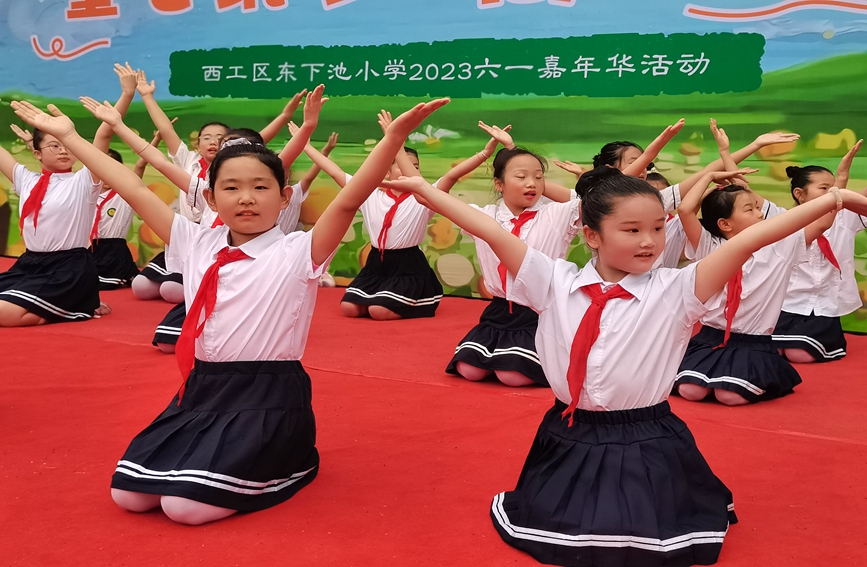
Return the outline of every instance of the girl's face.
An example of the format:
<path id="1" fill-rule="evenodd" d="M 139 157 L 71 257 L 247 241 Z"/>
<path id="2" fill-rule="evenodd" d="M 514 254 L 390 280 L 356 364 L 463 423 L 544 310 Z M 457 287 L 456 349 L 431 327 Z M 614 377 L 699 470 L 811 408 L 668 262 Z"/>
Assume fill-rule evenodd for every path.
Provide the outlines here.
<path id="1" fill-rule="evenodd" d="M 799 204 L 802 204 L 824 195 L 830 188 L 834 186 L 836 182 L 835 178 L 831 173 L 822 171 L 823 172 L 815 172 L 810 175 L 810 182 L 803 188 L 795 188 L 793 193 Z"/>
<path id="2" fill-rule="evenodd" d="M 288 206 L 292 190 L 289 186 L 281 189 L 270 168 L 253 156 L 239 156 L 225 160 L 219 170 L 218 177 L 211 190 L 206 190 L 205 195 L 211 209 L 217 212 L 225 224 L 231 229 L 232 246 L 240 246 L 274 227 L 280 212 Z"/>
<path id="3" fill-rule="evenodd" d="M 54 172 L 68 170 L 72 168 L 76 161 L 76 159 L 63 144 L 62 144 L 53 136 L 49 134 L 45 134 L 41 141 L 39 149 L 34 149 L 34 155 L 41 163 L 44 169 Z"/>
<path id="4" fill-rule="evenodd" d="M 736 195 L 732 213 L 730 217 L 726 219 L 721 219 L 717 222 L 720 229 L 727 239 L 736 235 L 747 228 L 756 224 L 764 219 L 764 217 L 756 194 L 751 191 L 742 191 Z"/>
<path id="5" fill-rule="evenodd" d="M 620 157 L 615 167 L 622 172 L 625 169 L 639 158 L 643 152 L 636 147 L 628 146 L 621 151 Z M 646 171 L 642 171 L 638 177 L 642 179 L 646 177 Z"/>
<path id="6" fill-rule="evenodd" d="M 210 164 L 222 144 L 222 140 L 227 131 L 224 127 L 217 125 L 208 125 L 199 133 L 198 140 L 198 151 Z"/>
<path id="7" fill-rule="evenodd" d="M 513 212 L 531 207 L 537 203 L 544 193 L 545 186 L 544 171 L 538 159 L 531 155 L 518 155 L 509 160 L 504 169 L 502 179 L 495 178 L 495 189 L 501 193 L 505 203 Z"/>
<path id="8" fill-rule="evenodd" d="M 586 226 L 583 229 L 587 245 L 598 252 L 597 269 L 602 277 L 617 281 L 628 273 L 643 273 L 651 270 L 655 261 L 663 251 L 665 244 L 665 229 L 666 215 L 659 199 L 651 195 L 633 195 L 635 196 L 615 199 L 613 212 L 601 221 L 599 232 L 595 231 Z"/>

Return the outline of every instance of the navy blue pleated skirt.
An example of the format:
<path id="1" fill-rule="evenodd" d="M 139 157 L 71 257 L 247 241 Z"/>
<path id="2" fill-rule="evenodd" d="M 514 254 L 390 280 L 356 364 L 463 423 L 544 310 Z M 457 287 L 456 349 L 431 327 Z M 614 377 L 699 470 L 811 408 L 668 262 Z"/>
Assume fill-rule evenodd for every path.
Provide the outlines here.
<path id="1" fill-rule="evenodd" d="M 716 562 L 730 523 L 737 523 L 731 492 L 712 472 L 685 423 L 671 412 L 668 402 L 645 408 L 619 411 L 575 411 L 573 427 L 561 415 L 567 406 L 558 400 L 544 417 L 514 491 L 497 494 L 490 509 L 494 525 L 505 542 L 528 553 L 541 563 L 574 567 L 646 567 L 708 565 Z"/>
<path id="2" fill-rule="evenodd" d="M 106 238 L 93 241 L 91 248 L 99 277 L 100 290 L 107 291 L 129 286 L 134 278 L 139 272 L 128 246 L 125 238 Z"/>
<path id="3" fill-rule="evenodd" d="M 402 249 L 385 250 L 384 257 L 377 248 L 371 248 L 366 265 L 347 288 L 341 301 L 366 306 L 381 306 L 405 318 L 433 317 L 443 294 L 443 288 L 420 248 L 416 246 Z"/>
<path id="4" fill-rule="evenodd" d="M 150 280 L 160 283 L 171 281 L 178 283 L 183 283 L 182 274 L 170 272 L 166 267 L 165 252 L 161 252 L 156 256 L 141 270 L 140 274 Z"/>
<path id="5" fill-rule="evenodd" d="M 479 324 L 472 328 L 455 349 L 455 354 L 446 369 L 447 373 L 458 375 L 457 362 L 463 362 L 475 367 L 495 372 L 499 370 L 519 372 L 541 386 L 549 386 L 536 351 L 535 338 L 538 322 L 538 314 L 527 307 L 504 299 L 495 297 L 482 313 Z"/>
<path id="6" fill-rule="evenodd" d="M 134 438 L 118 464 L 111 482 L 112 488 L 136 492 L 182 497 L 212 505 L 242 511 L 256 511 L 284 502 L 314 479 L 318 471 L 319 455 L 315 445 L 316 432 L 311 400 L 311 385 L 309 377 L 299 361 L 260 361 L 215 363 L 196 360 L 180 405 L 176 394 L 165 410 L 146 428 Z"/>
<path id="7" fill-rule="evenodd" d="M 710 388 L 719 388 L 734 392 L 752 403 L 778 398 L 789 394 L 802 380 L 797 371 L 786 359 L 779 355 L 777 348 L 769 335 L 752 335 L 732 333 L 726 347 L 714 348 L 723 343 L 724 331 L 704 325 L 701 330 L 690 341 L 680 366 L 674 392 L 680 384 L 688 383 Z"/>
<path id="8" fill-rule="evenodd" d="M 173 306 L 166 315 L 157 327 L 152 342 L 154 346 L 161 344 L 176 345 L 182 329 L 186 316 L 185 301 Z"/>
<path id="9" fill-rule="evenodd" d="M 839 317 L 832 317 L 818 316 L 814 314 L 804 315 L 782 311 L 772 337 L 774 347 L 780 349 L 800 349 L 806 351 L 818 362 L 826 362 L 840 359 L 846 356 L 847 343 Z"/>

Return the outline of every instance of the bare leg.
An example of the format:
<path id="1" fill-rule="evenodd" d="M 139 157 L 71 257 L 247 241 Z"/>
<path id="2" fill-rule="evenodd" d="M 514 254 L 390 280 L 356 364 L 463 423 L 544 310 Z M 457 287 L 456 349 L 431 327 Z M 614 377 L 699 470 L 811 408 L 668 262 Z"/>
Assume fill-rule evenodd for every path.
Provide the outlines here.
<path id="1" fill-rule="evenodd" d="M 0 327 L 27 327 L 39 325 L 46 323 L 46 320 L 22 307 L 7 301 L 0 300 Z"/>
<path id="2" fill-rule="evenodd" d="M 480 381 L 491 375 L 493 373 L 488 370 L 473 366 L 467 363 L 458 361 L 456 364 L 456 369 L 459 374 L 466 379 L 472 381 Z"/>
<path id="3" fill-rule="evenodd" d="M 210 505 L 193 500 L 172 496 L 163 496 L 160 501 L 163 511 L 169 518 L 178 523 L 190 525 L 198 525 L 222 519 L 235 514 L 237 510 L 228 509 Z"/>
<path id="4" fill-rule="evenodd" d="M 169 354 L 175 354 L 176 350 L 176 345 L 172 344 L 161 343 L 157 343 L 157 347 L 162 353 Z"/>
<path id="5" fill-rule="evenodd" d="M 370 315 L 372 319 L 380 321 L 402 319 L 402 317 L 396 313 L 386 308 L 379 306 L 370 306 L 368 309 Z"/>
<path id="6" fill-rule="evenodd" d="M 368 316 L 369 315 L 367 306 L 359 305 L 347 302 L 341 302 L 340 306 L 342 314 L 347 317 L 351 317 L 355 318 Z"/>
<path id="7" fill-rule="evenodd" d="M 184 292 L 183 285 L 179 283 L 171 281 L 161 283 L 159 291 L 160 295 L 166 302 L 177 304 L 184 302 Z"/>
<path id="8" fill-rule="evenodd" d="M 721 403 L 728 406 L 734 406 L 745 405 L 749 403 L 744 397 L 734 392 L 722 389 L 715 389 L 714 392 L 715 398 Z"/>
<path id="9" fill-rule="evenodd" d="M 494 372 L 499 381 L 507 386 L 516 387 L 520 387 L 532 385 L 534 383 L 531 379 L 520 373 L 515 371 L 507 371 L 499 370 Z"/>
<path id="10" fill-rule="evenodd" d="M 685 383 L 678 386 L 678 393 L 685 399 L 689 401 L 700 401 L 707 397 L 711 389 L 706 387 L 701 386 L 694 384 Z"/>
<path id="11" fill-rule="evenodd" d="M 782 355 L 791 362 L 796 363 L 811 363 L 816 362 L 816 359 L 806 351 L 801 349 L 782 349 Z"/>
<path id="12" fill-rule="evenodd" d="M 138 275 L 133 280 L 131 285 L 134 295 L 141 300 L 153 300 L 160 299 L 160 283 L 149 280 L 146 276 Z"/>
<path id="13" fill-rule="evenodd" d="M 112 498 L 116 504 L 127 511 L 140 513 L 154 509 L 160 506 L 161 495 L 135 492 L 111 488 L 111 494 Z"/>

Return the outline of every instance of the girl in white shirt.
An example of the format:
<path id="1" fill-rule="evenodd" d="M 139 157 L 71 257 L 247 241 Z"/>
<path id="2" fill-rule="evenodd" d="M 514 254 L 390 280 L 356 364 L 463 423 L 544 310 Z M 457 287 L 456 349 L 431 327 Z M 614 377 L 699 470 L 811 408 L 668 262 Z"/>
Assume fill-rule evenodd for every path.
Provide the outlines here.
<path id="1" fill-rule="evenodd" d="M 216 229 L 200 226 L 173 212 L 129 170 L 92 147 L 77 134 L 71 121 L 52 106 L 53 118 L 27 103 L 12 102 L 13 109 L 21 118 L 52 133 L 114 187 L 161 239 L 170 244 L 170 262 L 176 262 L 185 272 L 185 297 L 191 308 L 177 349 L 183 384 L 164 412 L 131 441 L 112 478 L 112 495 L 117 505 L 136 513 L 160 507 L 171 519 L 184 524 L 199 524 L 227 517 L 238 511 L 255 511 L 283 502 L 315 478 L 319 463 L 309 378 L 301 364 L 319 279 L 362 203 L 379 184 L 407 136 L 447 99 L 417 106 L 396 119 L 354 177 L 327 208 L 312 231 L 283 234 L 276 224 L 279 211 L 288 205 L 290 197 L 281 160 L 263 145 L 241 144 L 225 148 L 214 158 L 208 203 L 216 207 L 226 224 Z M 308 97 L 305 110 L 318 116 L 324 87 L 319 86 Z M 85 104 L 100 119 L 113 120 L 110 106 Z"/>
<path id="2" fill-rule="evenodd" d="M 712 392 L 718 401 L 727 405 L 741 405 L 776 398 L 790 393 L 801 381 L 799 374 L 776 350 L 771 338 L 794 266 L 806 260 L 807 247 L 827 230 L 833 221 L 833 215 L 826 215 L 802 230 L 756 251 L 728 283 L 724 295 L 726 302 L 702 316 L 703 328 L 691 341 L 678 371 L 676 386 L 678 394 L 691 401 L 700 401 Z M 726 187 L 709 189 L 702 200 L 698 193 L 687 195 L 678 211 L 688 238 L 687 257 L 699 261 L 747 228 L 764 221 L 765 216 L 760 200 L 753 191 L 742 185 L 731 185 Z M 702 216 L 700 221 L 695 217 L 699 202 Z"/>
<path id="3" fill-rule="evenodd" d="M 795 266 L 788 284 L 788 290 L 772 336 L 773 344 L 790 361 L 799 363 L 832 361 L 845 357 L 847 344 L 839 318 L 863 307 L 854 275 L 855 237 L 867 227 L 867 217 L 845 210 L 837 214 L 833 224 L 809 246 L 806 261 Z M 839 169 L 837 177 L 822 166 L 788 167 L 786 171 L 791 180 L 791 191 L 796 203 L 800 205 L 823 195 L 833 186 L 845 187 L 848 180 L 848 164 L 845 168 L 845 177 Z M 849 164 L 860 146 L 860 141 L 843 161 Z"/>
<path id="4" fill-rule="evenodd" d="M 133 219 L 134 213 L 129 205 L 110 187 L 103 183 L 103 189 L 98 199 L 93 231 L 91 235 L 91 249 L 99 278 L 100 290 L 112 290 L 128 287 L 139 272 L 128 245 L 127 238 Z M 109 149 L 107 154 L 120 163 L 124 163 L 122 157 L 117 151 Z"/>
<path id="5" fill-rule="evenodd" d="M 730 523 L 736 522 L 730 490 L 713 474 L 685 424 L 671 413 L 667 398 L 695 322 L 719 303 L 721 289 L 753 252 L 799 229 L 854 197 L 845 191 L 817 199 L 789 213 L 751 227 L 718 248 L 705 260 L 682 269 L 651 268 L 664 247 L 665 214 L 659 192 L 643 181 L 607 168 L 584 174 L 600 177 L 581 196 L 583 230 L 587 244 L 596 252 L 596 258 L 581 269 L 566 260 L 548 258 L 502 228 L 497 221 L 415 178 L 386 183 L 387 187 L 419 193 L 435 209 L 467 231 L 486 241 L 515 278 L 507 298 L 531 307 L 540 314 L 536 346 L 557 401 L 543 419 L 515 490 L 496 495 L 490 512 L 495 526 L 505 541 L 549 565 L 580 565 L 680 566 L 715 563 Z"/>

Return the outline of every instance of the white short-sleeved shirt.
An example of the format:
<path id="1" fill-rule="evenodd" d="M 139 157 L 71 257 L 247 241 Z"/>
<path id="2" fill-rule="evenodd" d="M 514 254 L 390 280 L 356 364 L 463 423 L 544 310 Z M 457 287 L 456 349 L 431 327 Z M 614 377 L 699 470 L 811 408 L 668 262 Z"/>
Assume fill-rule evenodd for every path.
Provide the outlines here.
<path id="1" fill-rule="evenodd" d="M 676 216 L 666 221 L 665 227 L 665 234 L 666 236 L 665 247 L 662 253 L 655 262 L 653 268 L 663 267 L 670 268 L 678 268 L 688 238 L 683 228 L 682 222 L 680 216 Z"/>
<path id="2" fill-rule="evenodd" d="M 428 224 L 435 214 L 432 210 L 420 204 L 412 195 L 400 204 L 388 233 L 385 249 L 403 249 L 420 245 L 425 238 Z M 378 247 L 378 240 L 386 214 L 395 202 L 385 191 L 377 189 L 370 196 L 360 207 L 364 224 L 373 246 Z"/>
<path id="3" fill-rule="evenodd" d="M 319 279 L 330 260 L 315 268 L 311 259 L 311 241 L 313 232 L 294 232 L 286 236 L 275 227 L 238 248 L 252 258 L 231 263 L 221 268 L 214 311 L 196 342 L 196 359 L 212 362 L 267 360 L 299 360 L 303 355 L 315 303 Z M 217 253 L 227 246 L 229 229 L 224 226 L 212 229 L 197 224 L 179 215 L 175 215 L 171 235 L 171 247 L 166 258 L 184 273 L 184 293 L 187 306 L 192 304 L 206 270 L 216 261 Z"/>
<path id="4" fill-rule="evenodd" d="M 855 240 L 856 235 L 867 228 L 867 218 L 848 210 L 843 210 L 837 213 L 834 224 L 824 233 L 840 266 L 839 271 L 828 261 L 820 250 L 817 242 L 813 242 L 807 250 L 807 260 L 794 267 L 788 287 L 787 294 L 782 307 L 783 311 L 805 315 L 813 313 L 818 316 L 837 317 L 846 315 L 862 307 L 862 303 L 855 278 L 854 258 Z"/>
<path id="5" fill-rule="evenodd" d="M 521 228 L 519 238 L 532 248 L 541 252 L 550 258 L 559 259 L 564 258 L 572 241 L 581 229 L 580 212 L 580 200 L 574 199 L 564 203 L 540 200 L 532 207 L 528 207 L 528 211 L 538 211 L 535 217 L 524 224 Z M 506 298 L 498 271 L 500 260 L 485 241 L 464 233 L 473 238 L 476 245 L 476 254 L 486 288 L 494 297 Z M 492 204 L 481 207 L 470 205 L 496 220 L 504 230 L 511 232 L 513 227 L 512 219 L 516 218 L 502 200 L 499 205 Z M 512 280 L 512 274 L 507 274 L 507 283 Z"/>
<path id="6" fill-rule="evenodd" d="M 628 275 L 618 283 L 635 297 L 608 301 L 602 313 L 599 336 L 589 352 L 584 389 L 577 407 L 584 410 L 601 411 L 632 409 L 655 405 L 668 398 L 696 321 L 719 302 L 719 293 L 703 305 L 694 295 L 696 263 L 681 270 L 661 268 L 644 273 Z M 569 261 L 552 259 L 530 247 L 507 298 L 539 312 L 536 346 L 546 376 L 556 397 L 568 405 L 572 401 L 566 377 L 574 335 L 590 303 L 590 297 L 579 288 L 599 282 L 605 291 L 610 287 L 599 276 L 592 261 L 580 269 Z"/>
<path id="7" fill-rule="evenodd" d="M 115 194 L 110 200 L 104 201 L 109 192 L 104 192 L 99 195 L 97 206 L 101 213 L 98 228 L 98 238 L 121 238 L 126 239 L 133 221 L 134 212 L 129 205 L 119 194 Z"/>
<path id="8" fill-rule="evenodd" d="M 671 213 L 675 211 L 679 205 L 681 201 L 680 188 L 678 183 L 667 187 L 659 192 L 662 199 L 664 209 L 666 213 Z"/>
<path id="9" fill-rule="evenodd" d="M 291 186 L 292 192 L 288 206 L 280 212 L 277 221 L 277 225 L 285 235 L 298 229 L 301 207 L 308 195 L 310 191 L 302 191 L 301 181 Z"/>
<path id="10" fill-rule="evenodd" d="M 193 178 L 197 178 L 202 170 L 200 163 L 202 156 L 197 152 L 191 151 L 182 141 L 175 154 L 168 154 L 173 163 L 181 168 L 192 176 Z M 181 214 L 187 218 L 195 222 L 200 222 L 202 215 L 203 209 L 191 206 L 188 193 L 187 197 L 181 195 L 179 202 L 179 209 Z M 207 175 L 206 171 L 204 182 L 201 188 L 208 188 Z"/>
<path id="11" fill-rule="evenodd" d="M 807 253 L 805 231 L 801 230 L 755 252 L 743 266 L 742 292 L 739 306 L 732 323 L 731 332 L 754 335 L 771 335 L 777 323 L 794 265 L 806 261 Z M 724 239 L 712 235 L 703 229 L 697 251 L 687 242 L 685 255 L 693 260 L 701 260 L 725 243 Z M 726 329 L 726 320 L 724 310 L 727 289 L 722 292 L 723 304 L 707 313 L 701 320 L 702 324 L 722 330 Z"/>
<path id="12" fill-rule="evenodd" d="M 775 216 L 781 214 L 787 210 L 783 207 L 778 206 L 773 202 L 767 199 L 766 198 L 762 208 L 764 218 L 767 219 Z"/>
<path id="13" fill-rule="evenodd" d="M 51 175 L 38 217 L 38 227 L 34 230 L 32 213 L 24 221 L 23 237 L 27 250 L 35 252 L 55 252 L 90 246 L 90 236 L 94 222 L 96 205 L 102 186 L 102 182 L 94 184 L 91 174 L 86 167 L 74 173 L 56 173 Z M 41 177 L 41 173 L 31 171 L 21 164 L 15 164 L 13 172 L 13 189 L 19 196 L 19 216 L 31 192 Z"/>

